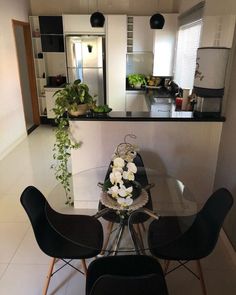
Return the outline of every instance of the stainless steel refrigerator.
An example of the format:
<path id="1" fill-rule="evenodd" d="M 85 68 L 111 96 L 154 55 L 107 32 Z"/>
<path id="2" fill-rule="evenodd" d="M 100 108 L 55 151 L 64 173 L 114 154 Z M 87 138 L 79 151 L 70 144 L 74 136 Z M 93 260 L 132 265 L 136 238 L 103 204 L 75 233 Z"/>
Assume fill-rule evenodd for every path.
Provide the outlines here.
<path id="1" fill-rule="evenodd" d="M 82 82 L 87 84 L 91 95 L 97 95 L 96 99 L 98 104 L 106 104 L 106 87 L 105 80 L 106 82 L 105 71 L 105 36 L 86 35 L 80 36 L 82 35 L 68 35 L 65 37 L 66 47 L 67 69 L 68 78 L 68 82 L 72 82 L 77 79 L 80 79 Z"/>

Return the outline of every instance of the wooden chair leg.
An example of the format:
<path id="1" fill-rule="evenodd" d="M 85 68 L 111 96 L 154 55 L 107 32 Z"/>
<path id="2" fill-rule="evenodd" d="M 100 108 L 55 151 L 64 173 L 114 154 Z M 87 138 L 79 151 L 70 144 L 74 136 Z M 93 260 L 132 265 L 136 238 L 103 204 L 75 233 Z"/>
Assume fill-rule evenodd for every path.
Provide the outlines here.
<path id="1" fill-rule="evenodd" d="M 200 260 L 196 260 L 197 266 L 198 271 L 201 285 L 202 291 L 204 295 L 207 295 L 207 292 L 205 283 L 202 270 L 200 262 Z"/>
<path id="2" fill-rule="evenodd" d="M 144 233 L 146 230 L 144 223 L 142 223 L 140 224 L 143 231 Z"/>
<path id="3" fill-rule="evenodd" d="M 101 251 L 100 255 L 104 255 L 104 253 L 108 245 L 111 233 L 113 226 L 114 223 L 110 221 L 109 221 L 107 225 L 107 229 L 106 238 L 104 241 L 102 253 Z"/>
<path id="4" fill-rule="evenodd" d="M 83 271 L 84 271 L 85 276 L 87 276 L 87 267 L 85 259 L 81 259 Z"/>
<path id="5" fill-rule="evenodd" d="M 47 292 L 49 285 L 51 277 L 53 271 L 54 265 L 56 261 L 56 258 L 52 258 L 50 263 L 48 272 L 47 277 L 43 291 L 43 295 L 46 295 L 47 293 Z"/>
<path id="6" fill-rule="evenodd" d="M 170 264 L 170 260 L 164 260 L 164 265 L 163 270 L 164 274 L 166 274 L 168 270 Z"/>
<path id="7" fill-rule="evenodd" d="M 144 249 L 144 245 L 141 231 L 141 225 L 139 224 L 137 224 L 137 231 L 140 241 L 142 249 Z"/>

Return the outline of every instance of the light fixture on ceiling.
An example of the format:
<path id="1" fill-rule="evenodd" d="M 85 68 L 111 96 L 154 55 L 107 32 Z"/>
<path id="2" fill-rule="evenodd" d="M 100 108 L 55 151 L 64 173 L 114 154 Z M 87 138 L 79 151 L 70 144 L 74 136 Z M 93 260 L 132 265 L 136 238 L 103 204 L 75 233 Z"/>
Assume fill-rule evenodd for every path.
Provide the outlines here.
<path id="1" fill-rule="evenodd" d="M 165 23 L 165 20 L 162 14 L 158 13 L 157 13 L 153 15 L 152 15 L 150 19 L 150 25 L 151 29 L 162 29 Z"/>
<path id="2" fill-rule="evenodd" d="M 105 22 L 105 18 L 103 14 L 98 11 L 96 12 L 94 12 L 90 17 L 90 22 L 92 27 L 103 27 Z M 97 10 L 98 8 L 98 0 L 97 1 Z"/>

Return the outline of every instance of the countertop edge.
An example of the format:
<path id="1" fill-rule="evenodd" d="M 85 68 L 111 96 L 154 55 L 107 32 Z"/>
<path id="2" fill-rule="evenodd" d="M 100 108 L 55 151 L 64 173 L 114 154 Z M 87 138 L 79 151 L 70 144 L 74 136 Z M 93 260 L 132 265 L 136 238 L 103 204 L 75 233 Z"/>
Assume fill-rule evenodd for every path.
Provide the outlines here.
<path id="1" fill-rule="evenodd" d="M 72 121 L 132 121 L 130 122 L 135 121 L 148 122 L 152 121 L 169 122 L 223 122 L 227 119 L 226 118 L 222 116 L 218 118 L 211 117 L 203 118 L 205 117 L 200 118 L 196 117 L 184 117 L 184 112 L 177 112 L 177 116 L 168 117 L 154 116 L 149 113 L 151 112 L 142 112 L 138 113 L 128 112 L 123 112 L 122 115 L 119 115 L 119 112 L 114 112 L 110 115 L 102 116 L 98 116 L 94 117 L 90 115 L 86 115 L 77 117 L 70 117 L 71 122 Z"/>

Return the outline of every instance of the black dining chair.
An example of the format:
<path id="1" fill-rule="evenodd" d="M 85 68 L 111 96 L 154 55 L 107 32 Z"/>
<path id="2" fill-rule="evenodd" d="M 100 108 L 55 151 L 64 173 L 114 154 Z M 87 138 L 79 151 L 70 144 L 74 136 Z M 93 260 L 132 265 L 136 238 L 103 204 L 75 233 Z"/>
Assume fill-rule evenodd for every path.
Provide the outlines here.
<path id="1" fill-rule="evenodd" d="M 213 193 L 199 212 L 194 216 L 194 220 L 190 227 L 182 234 L 179 234 L 178 238 L 171 240 L 170 236 L 173 230 L 176 237 L 176 230 L 181 222 L 183 223 L 190 217 L 162 217 L 158 220 L 154 220 L 150 225 L 148 232 L 148 242 L 151 254 L 156 257 L 165 260 L 165 268 L 164 272 L 167 274 L 180 267 L 183 266 L 193 274 L 200 280 L 203 294 L 207 295 L 206 287 L 200 262 L 201 259 L 209 255 L 214 249 L 217 242 L 222 225 L 226 216 L 233 204 L 233 198 L 230 192 L 224 188 L 220 188 Z M 198 276 L 187 266 L 186 263 L 194 260 L 197 262 Z M 181 264 L 169 271 L 168 270 L 170 261 L 177 261 Z M 166 239 L 169 242 L 165 242 Z"/>
<path id="2" fill-rule="evenodd" d="M 60 269 L 66 265 L 69 265 L 83 274 L 87 274 L 87 269 L 85 259 L 94 257 L 100 253 L 103 245 L 103 229 L 101 224 L 95 217 L 84 215 L 69 215 L 58 213 L 51 208 L 46 199 L 40 191 L 33 186 L 29 186 L 22 193 L 20 200 L 30 220 L 38 246 L 48 256 L 52 257 L 43 293 L 45 295 L 47 292 L 51 277 Z M 74 259 L 81 259 L 84 273 L 70 263 Z M 53 274 L 53 270 L 56 259 L 61 259 L 65 263 L 57 270 Z"/>
<path id="3" fill-rule="evenodd" d="M 148 180 L 143 161 L 141 156 L 138 152 L 137 154 L 133 161 L 137 167 L 139 169 L 138 170 L 135 176 L 135 181 L 137 181 L 142 187 L 143 188 L 147 187 L 149 184 Z M 106 220 L 108 222 L 107 225 L 107 232 L 106 237 L 104 240 L 104 244 L 103 249 L 106 249 L 109 242 L 110 236 L 115 222 L 116 223 L 120 223 L 120 218 L 118 214 L 113 210 L 110 210 L 109 212 L 102 215 L 102 218 Z M 143 224 L 149 217 L 145 214 L 141 213 L 138 215 L 133 220 L 133 225 L 136 225 L 135 229 L 136 229 L 140 242 L 143 243 L 142 240 L 142 229 L 145 230 Z M 150 190 L 147 190 L 148 196 L 149 196 L 147 204 L 144 207 L 148 209 L 152 210 L 152 202 Z M 111 171 L 111 163 L 109 164 L 107 172 L 104 181 L 108 179 Z M 106 208 L 100 201 L 98 207 L 99 211 L 104 209 L 105 208 Z M 126 226 L 128 223 L 128 218 L 125 218 L 123 221 Z"/>
<path id="4" fill-rule="evenodd" d="M 122 255 L 120 256 L 111 256 L 103 257 L 93 261 L 89 266 L 86 281 L 86 295 L 147 295 L 168 295 L 168 292 L 163 272 L 161 267 L 158 261 L 150 256 L 142 255 Z"/>

